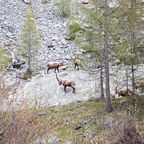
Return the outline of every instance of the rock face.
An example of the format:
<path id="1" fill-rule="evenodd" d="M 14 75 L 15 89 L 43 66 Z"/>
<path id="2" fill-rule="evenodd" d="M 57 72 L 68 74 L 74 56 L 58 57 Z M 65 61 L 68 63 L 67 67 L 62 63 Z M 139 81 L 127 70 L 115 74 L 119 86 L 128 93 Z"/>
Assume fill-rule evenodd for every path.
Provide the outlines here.
<path id="1" fill-rule="evenodd" d="M 28 106 L 31 107 L 35 107 L 37 108 L 43 106 L 50 106 L 68 104 L 74 102 L 85 101 L 94 98 L 100 97 L 100 89 L 99 70 L 96 71 L 94 76 L 82 70 L 78 71 L 67 69 L 67 71 L 63 71 L 62 68 L 58 74 L 59 79 L 70 79 L 75 81 L 76 85 L 75 84 L 76 92 L 74 95 L 72 88 L 67 86 L 66 93 L 64 92 L 64 88 L 63 86 L 58 84 L 58 82 L 56 78 L 56 73 L 53 72 L 53 70 L 50 70 L 49 74 L 45 74 L 43 71 L 43 74 L 35 76 L 31 80 L 27 82 L 21 87 L 19 86 L 16 93 L 11 95 L 9 95 L 8 99 L 4 101 L 3 109 L 11 109 L 10 107 L 16 108 L 19 109 L 24 108 Z M 125 79 L 125 71 L 124 67 L 118 68 L 117 66 L 113 67 L 110 67 L 110 84 L 112 92 L 118 84 L 118 88 L 124 87 L 126 82 L 122 79 Z M 139 71 L 135 72 L 135 76 L 140 78 L 140 74 L 142 77 L 143 71 L 144 66 L 141 65 Z M 129 86 L 130 84 L 130 78 L 129 80 Z"/>
<path id="2" fill-rule="evenodd" d="M 28 82 L 24 85 L 24 87 L 18 89 L 16 94 L 12 95 L 9 96 L 9 101 L 12 102 L 13 106 L 19 108 L 23 108 L 26 106 L 33 107 L 46 106 L 61 105 L 79 101 L 83 101 L 87 100 L 91 97 L 93 97 L 98 96 L 99 92 L 99 90 L 98 83 L 93 80 L 93 77 L 88 74 L 88 73 L 80 71 L 68 71 L 68 75 L 64 76 L 60 76 L 61 74 L 59 73 L 59 79 L 70 79 L 74 80 L 76 84 L 75 86 L 76 90 L 76 94 L 74 94 L 72 88 L 68 87 L 66 89 L 67 92 L 65 94 L 64 89 L 64 87 L 63 86 L 58 84 L 58 82 L 56 78 L 56 74 L 52 71 L 48 74 L 45 74 L 41 77 L 34 77 Z M 97 87 L 94 86 L 97 85 Z M 89 76 L 89 80 L 88 78 Z"/>

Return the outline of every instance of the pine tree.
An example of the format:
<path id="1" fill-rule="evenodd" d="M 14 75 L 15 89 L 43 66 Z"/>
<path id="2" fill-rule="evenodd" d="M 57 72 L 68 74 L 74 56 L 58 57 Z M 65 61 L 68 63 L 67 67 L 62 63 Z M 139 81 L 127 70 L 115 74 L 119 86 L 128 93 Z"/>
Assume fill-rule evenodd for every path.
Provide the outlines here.
<path id="1" fill-rule="evenodd" d="M 131 53 L 134 54 L 135 48 L 135 34 L 134 30 L 135 26 L 134 28 L 135 14 L 135 7 L 134 6 L 135 4 L 134 0 L 131 0 L 131 23 L 132 21 L 131 26 Z M 132 76 L 132 104 L 131 113 L 132 117 L 134 114 L 135 104 L 134 89 L 134 83 L 135 79 L 134 72 L 134 64 L 133 62 L 131 66 Z"/>
<path id="2" fill-rule="evenodd" d="M 143 33 L 142 31 L 144 26 L 143 25 L 143 7 L 140 1 L 130 0 L 127 1 L 119 0 L 119 5 L 118 9 L 114 10 L 116 11 L 109 16 L 114 19 L 112 20 L 109 28 L 110 28 L 112 35 L 111 35 L 113 40 L 114 46 L 112 50 L 113 51 L 114 51 L 116 57 L 125 65 L 126 69 L 126 84 L 127 90 L 129 85 L 128 86 L 129 81 L 128 77 L 131 77 L 131 85 L 130 85 L 132 88 L 132 104 L 131 115 L 135 114 L 134 113 L 135 102 L 134 91 L 135 76 L 136 66 L 137 64 L 137 68 L 139 63 L 142 63 L 142 57 L 139 57 L 143 55 L 143 48 L 144 42 L 143 37 Z M 128 68 L 132 70 L 131 71 L 129 75 L 128 74 Z"/>
<path id="3" fill-rule="evenodd" d="M 85 21 L 88 25 L 88 26 L 83 33 L 82 31 L 81 38 L 79 37 L 77 41 L 79 43 L 80 40 L 81 46 L 84 50 L 90 52 L 91 56 L 87 62 L 83 61 L 83 64 L 84 62 L 86 68 L 88 68 L 88 71 L 93 71 L 93 69 L 101 68 L 99 69 L 100 73 L 100 78 L 101 96 L 101 100 L 104 100 L 104 93 L 103 78 L 104 76 L 103 71 L 104 49 L 103 51 L 104 41 L 103 32 L 104 22 L 103 11 L 102 6 L 103 8 L 103 2 L 98 1 L 95 3 L 93 3 L 95 7 L 95 8 L 90 9 L 84 6 L 82 10 L 83 10 L 83 15 L 85 15 L 84 23 Z"/>
<path id="4" fill-rule="evenodd" d="M 110 95 L 110 91 L 109 76 L 109 69 L 108 54 L 108 42 L 107 29 L 108 31 L 107 22 L 107 0 L 105 0 L 105 9 L 104 13 L 105 21 L 104 31 L 105 39 L 104 37 L 105 45 L 104 43 L 105 57 L 105 70 L 106 84 L 106 108 L 107 112 L 112 112 L 113 110 L 111 103 Z"/>
<path id="5" fill-rule="evenodd" d="M 28 59 L 27 65 L 28 63 L 28 71 L 29 71 L 33 70 L 31 68 L 31 61 L 34 60 L 34 57 L 40 45 L 40 41 L 38 32 L 37 25 L 35 20 L 33 11 L 32 2 L 28 5 L 23 22 L 23 24 L 21 28 L 21 54 Z"/>

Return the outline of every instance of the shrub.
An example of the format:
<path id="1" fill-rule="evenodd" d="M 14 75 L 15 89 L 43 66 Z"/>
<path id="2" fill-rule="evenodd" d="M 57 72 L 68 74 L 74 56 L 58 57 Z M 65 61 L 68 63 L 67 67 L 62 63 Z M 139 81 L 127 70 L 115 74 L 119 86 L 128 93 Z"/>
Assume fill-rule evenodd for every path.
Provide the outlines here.
<path id="1" fill-rule="evenodd" d="M 61 0 L 56 4 L 57 6 L 61 16 L 65 18 L 69 16 L 70 14 L 70 6 L 71 0 Z"/>
<path id="2" fill-rule="evenodd" d="M 76 37 L 77 36 L 76 33 L 81 30 L 81 28 L 79 24 L 75 21 L 71 21 L 68 26 L 67 29 L 69 30 L 69 34 L 66 36 L 69 37 L 70 40 L 74 40 Z"/>
<path id="3" fill-rule="evenodd" d="M 68 25 L 68 30 L 74 33 L 82 29 L 81 28 L 80 26 L 77 22 L 73 21 Z"/>

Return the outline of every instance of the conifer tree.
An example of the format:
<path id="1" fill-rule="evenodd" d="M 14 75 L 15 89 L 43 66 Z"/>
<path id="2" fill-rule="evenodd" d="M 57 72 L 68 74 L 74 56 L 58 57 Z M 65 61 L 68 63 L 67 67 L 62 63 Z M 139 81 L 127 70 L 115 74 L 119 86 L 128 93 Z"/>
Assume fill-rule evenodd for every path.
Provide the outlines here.
<path id="1" fill-rule="evenodd" d="M 94 3 L 93 2 L 94 8 L 90 9 L 86 7 L 83 7 L 83 14 L 87 16 L 86 17 L 84 20 L 88 25 L 88 26 L 82 34 L 80 39 L 79 37 L 78 40 L 78 44 L 80 40 L 81 42 L 81 47 L 85 50 L 91 53 L 90 62 L 84 61 L 85 67 L 88 67 L 88 70 L 91 71 L 91 69 L 95 69 L 100 68 L 99 70 L 100 74 L 100 78 L 101 96 L 101 100 L 104 100 L 104 88 L 103 84 L 104 80 L 103 68 L 104 52 L 103 48 L 104 44 L 104 36 L 103 32 L 104 22 L 103 11 L 102 6 L 103 8 L 103 2 L 97 1 L 98 2 Z"/>
<path id="2" fill-rule="evenodd" d="M 109 70 L 108 55 L 108 36 L 107 33 L 108 29 L 107 25 L 108 27 L 107 22 L 107 0 L 105 0 L 105 8 L 104 15 L 105 19 L 104 32 L 105 37 L 104 40 L 105 44 L 104 42 L 105 57 L 105 70 L 106 84 L 106 108 L 107 112 L 112 112 L 113 110 L 111 103 L 110 95 L 110 91 L 109 76 Z"/>
<path id="3" fill-rule="evenodd" d="M 31 1 L 27 8 L 23 22 L 21 29 L 21 54 L 25 57 L 27 58 L 28 62 L 27 61 L 28 67 L 28 71 L 29 71 L 33 70 L 31 68 L 31 61 L 34 60 L 34 57 L 40 45 L 40 41 L 38 31 L 36 22 L 33 11 L 32 2 L 33 1 Z"/>
<path id="4" fill-rule="evenodd" d="M 138 63 L 142 63 L 141 59 L 143 59 L 139 56 L 143 55 L 143 48 L 144 42 L 143 37 L 143 33 L 142 31 L 144 26 L 143 25 L 143 7 L 141 2 L 140 1 L 130 0 L 127 1 L 119 0 L 119 6 L 117 10 L 109 16 L 112 18 L 113 18 L 109 27 L 111 31 L 112 35 L 111 35 L 113 40 L 114 46 L 112 50 L 115 54 L 116 57 L 125 65 L 126 69 L 126 86 L 128 90 L 129 82 L 128 76 L 129 77 L 131 77 L 131 85 L 130 85 L 132 89 L 132 104 L 131 115 L 133 115 L 135 105 L 134 90 L 135 76 L 136 66 L 136 64 L 138 68 Z M 128 74 L 128 68 L 132 70 L 131 71 L 129 75 Z"/>

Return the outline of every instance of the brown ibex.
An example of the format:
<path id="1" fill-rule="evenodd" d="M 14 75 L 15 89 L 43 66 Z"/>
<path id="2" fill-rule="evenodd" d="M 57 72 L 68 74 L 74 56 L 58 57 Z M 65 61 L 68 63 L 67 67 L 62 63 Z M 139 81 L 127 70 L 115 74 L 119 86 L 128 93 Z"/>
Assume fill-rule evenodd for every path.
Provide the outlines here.
<path id="1" fill-rule="evenodd" d="M 139 83 L 136 85 L 135 86 L 136 89 L 144 87 L 144 83 Z"/>
<path id="2" fill-rule="evenodd" d="M 132 94 L 132 90 L 128 88 L 129 89 L 126 88 L 121 90 L 117 90 L 117 86 L 115 90 L 116 92 L 114 93 L 118 94 L 118 98 L 120 96 L 124 97 L 127 96 L 131 96 Z M 134 94 L 136 94 L 135 91 Z"/>
<path id="3" fill-rule="evenodd" d="M 59 73 L 59 67 L 64 65 L 63 64 L 62 62 L 49 62 L 49 64 L 48 62 L 46 66 L 47 68 L 47 74 L 49 70 L 54 68 L 54 69 L 56 73 L 56 68 Z"/>
<path id="4" fill-rule="evenodd" d="M 110 91 L 110 97 L 114 97 L 115 99 L 115 93 L 112 91 Z"/>
<path id="5" fill-rule="evenodd" d="M 66 87 L 71 87 L 73 89 L 73 93 L 75 93 L 75 82 L 72 80 L 59 80 L 57 75 L 56 73 L 56 78 L 59 83 L 60 86 L 62 84 L 64 86 L 64 90 L 66 93 Z"/>
<path id="6" fill-rule="evenodd" d="M 82 67 L 82 65 L 81 60 L 80 60 L 75 57 L 76 58 L 72 58 L 75 68 L 76 70 L 76 67 L 78 71 L 80 66 Z"/>

